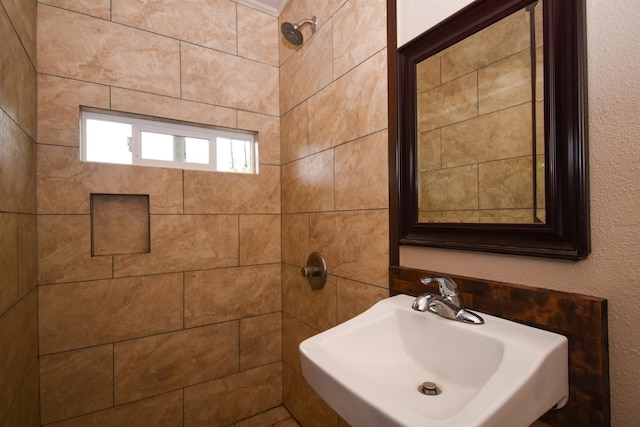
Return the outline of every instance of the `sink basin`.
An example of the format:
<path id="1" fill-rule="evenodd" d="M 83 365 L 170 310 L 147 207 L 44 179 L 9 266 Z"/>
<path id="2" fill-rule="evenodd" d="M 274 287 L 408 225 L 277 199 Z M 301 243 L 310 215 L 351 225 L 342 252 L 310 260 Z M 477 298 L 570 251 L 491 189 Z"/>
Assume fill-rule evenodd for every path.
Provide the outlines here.
<path id="1" fill-rule="evenodd" d="M 398 295 L 379 302 L 368 310 L 352 319 L 302 342 L 300 348 L 303 375 L 307 381 L 326 402 L 354 427 L 431 426 L 455 426 L 460 427 L 483 426 L 528 426 L 551 408 L 564 406 L 568 396 L 568 342 L 564 336 L 481 313 L 485 325 L 472 325 L 445 319 L 433 313 L 415 311 L 411 307 L 414 297 Z M 418 390 L 426 382 L 435 384 L 438 394 L 427 395 Z"/>

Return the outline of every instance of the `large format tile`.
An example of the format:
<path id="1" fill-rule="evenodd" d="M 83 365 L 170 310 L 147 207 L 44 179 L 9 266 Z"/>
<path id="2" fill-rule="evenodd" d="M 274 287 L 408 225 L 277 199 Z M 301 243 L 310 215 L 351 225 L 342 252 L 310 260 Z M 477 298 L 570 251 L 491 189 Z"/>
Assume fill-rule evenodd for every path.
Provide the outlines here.
<path id="1" fill-rule="evenodd" d="M 118 341 L 181 329 L 183 324 L 182 274 L 168 274 L 143 277 L 72 283 L 39 287 L 39 320 L 40 354 L 44 354 Z"/>
<path id="2" fill-rule="evenodd" d="M 387 287 L 378 287 L 346 279 L 338 278 L 337 287 L 338 309 L 338 322 L 342 323 L 362 313 L 379 301 L 388 297 L 389 292 Z"/>
<path id="3" fill-rule="evenodd" d="M 107 408 L 113 405 L 113 345 L 108 345 L 101 346 L 44 356 L 40 358 L 42 422 L 45 424 L 71 417 Z"/>
<path id="4" fill-rule="evenodd" d="M 149 167 L 80 162 L 78 148 L 38 145 L 37 149 L 38 155 L 38 214 L 90 214 L 90 194 L 149 194 L 150 214 L 176 214 L 182 212 L 182 173 L 181 169 Z"/>
<path id="5" fill-rule="evenodd" d="M 309 153 L 315 153 L 370 134 L 386 128 L 387 122 L 387 54 L 385 49 L 367 60 L 314 95 L 308 100 L 309 116 Z"/>
<path id="6" fill-rule="evenodd" d="M 24 297 L 36 287 L 37 283 L 37 222 L 36 215 L 21 215 L 18 215 L 18 272 L 19 292 L 20 298 Z"/>
<path id="7" fill-rule="evenodd" d="M 110 94 L 108 86 L 70 79 L 40 74 L 38 78 L 38 144 L 61 145 L 79 147 L 80 135 L 79 130 L 80 106 L 108 109 L 110 101 Z"/>
<path id="8" fill-rule="evenodd" d="M 178 41 L 142 30 L 40 4 L 38 10 L 38 71 L 43 73 L 146 91 L 154 93 L 175 96 L 180 96 L 180 50 Z"/>
<path id="9" fill-rule="evenodd" d="M 419 189 L 419 205 L 421 210 L 432 211 L 457 210 L 473 210 L 478 209 L 478 165 L 470 165 L 465 166 L 432 171 L 420 174 Z"/>
<path id="10" fill-rule="evenodd" d="M 282 163 L 286 163 L 300 159 L 309 155 L 307 134 L 308 132 L 307 120 L 308 114 L 307 102 L 303 102 L 285 114 L 281 118 L 280 138 L 281 144 L 281 155 Z"/>
<path id="11" fill-rule="evenodd" d="M 259 164 L 280 165 L 280 118 L 262 114 L 243 111 L 237 111 L 238 128 L 244 130 L 257 131 L 258 148 L 259 156 Z"/>
<path id="12" fill-rule="evenodd" d="M 24 133 L 20 127 L 0 109 L 0 157 L 0 211 L 9 212 L 35 213 L 35 204 L 36 200 L 35 187 L 36 155 L 36 148 L 34 142 Z"/>
<path id="13" fill-rule="evenodd" d="M 238 218 L 234 215 L 151 215 L 151 253 L 119 255 L 114 256 L 113 276 L 118 277 L 186 271 L 231 266 L 238 264 Z"/>
<path id="14" fill-rule="evenodd" d="M 11 406 L 18 391 L 34 369 L 37 370 L 38 349 L 37 342 L 37 297 L 35 291 L 31 293 L 17 303 L 8 311 L 0 315 L 0 367 L 0 418 L 4 418 Z"/>
<path id="15" fill-rule="evenodd" d="M 301 375 L 302 375 L 302 371 L 300 357 L 299 344 L 306 339 L 317 334 L 319 331 L 313 328 L 306 323 L 295 317 L 284 312 L 283 317 L 283 361 L 291 368 Z"/>
<path id="16" fill-rule="evenodd" d="M 280 166 L 262 165 L 258 174 L 245 174 L 214 172 L 184 171 L 184 207 L 185 213 L 202 214 L 274 214 L 280 213 Z"/>
<path id="17" fill-rule="evenodd" d="M 42 284 L 112 278 L 112 257 L 91 257 L 90 215 L 40 215 L 38 219 L 38 282 Z"/>
<path id="18" fill-rule="evenodd" d="M 224 107 L 159 95 L 113 87 L 111 91 L 111 108 L 114 110 L 146 115 L 201 124 L 231 128 L 236 128 L 237 123 L 236 110 Z"/>
<path id="19" fill-rule="evenodd" d="M 241 215 L 239 226 L 240 251 L 239 255 L 240 259 L 240 265 L 264 264 L 269 263 L 276 263 L 281 261 L 281 219 L 280 215 Z"/>
<path id="20" fill-rule="evenodd" d="M 355 1 L 349 1 L 333 16 L 333 67 L 334 79 L 338 78 L 351 69 L 375 54 L 386 46 L 386 34 L 379 29 L 386 27 L 386 2 L 382 0 L 359 0 Z"/>
<path id="21" fill-rule="evenodd" d="M 238 19 L 237 23 L 238 31 L 238 55 L 242 57 L 266 63 L 277 67 L 279 64 L 278 36 L 279 32 L 278 21 L 276 17 L 238 3 L 237 8 Z"/>
<path id="22" fill-rule="evenodd" d="M 531 59 L 530 50 L 528 49 L 506 58 L 478 71 L 478 114 L 484 114 L 528 102 L 532 102 L 531 83 Z"/>
<path id="23" fill-rule="evenodd" d="M 328 211 L 335 209 L 334 182 L 335 178 L 334 169 L 334 153 L 332 149 L 322 152 L 282 166 L 282 211 L 286 213 Z"/>
<path id="24" fill-rule="evenodd" d="M 476 73 L 471 73 L 419 94 L 418 97 L 418 131 L 425 132 L 475 117 L 478 115 L 478 86 Z"/>
<path id="25" fill-rule="evenodd" d="M 10 427 L 14 426 L 25 427 L 37 427 L 41 426 L 40 417 L 40 376 L 37 362 L 32 368 L 14 400 L 11 407 L 3 420 L 2 427 Z"/>
<path id="26" fill-rule="evenodd" d="M 294 371 L 285 364 L 283 367 L 283 386 L 284 390 L 283 397 L 284 403 L 287 408 L 295 419 L 299 421 L 301 425 L 306 426 L 329 427 L 339 427 L 339 417 L 336 413 L 311 387 L 302 376 Z"/>
<path id="27" fill-rule="evenodd" d="M 193 45 L 181 43 L 181 97 L 186 99 L 277 116 L 278 112 L 278 68 L 233 55 Z"/>
<path id="28" fill-rule="evenodd" d="M 38 3 L 48 4 L 54 6 L 88 15 L 107 20 L 109 20 L 111 15 L 111 0 L 38 0 Z"/>
<path id="29" fill-rule="evenodd" d="M 388 131 L 382 131 L 335 148 L 335 187 L 336 209 L 341 210 L 387 208 L 389 204 L 388 199 Z"/>
<path id="30" fill-rule="evenodd" d="M 282 279 L 283 295 L 282 308 L 284 312 L 293 316 L 301 320 L 307 324 L 320 331 L 326 330 L 336 325 L 337 319 L 336 276 L 328 275 L 326 283 L 322 289 L 318 290 L 312 289 L 308 280 L 300 274 L 300 268 L 284 264 L 283 267 Z"/>
<path id="31" fill-rule="evenodd" d="M 296 265 L 300 267 L 305 265 L 308 256 L 311 252 L 309 244 L 309 214 L 282 214 L 282 262 Z"/>
<path id="32" fill-rule="evenodd" d="M 311 214 L 310 229 L 310 248 L 319 251 L 325 256 L 329 273 L 340 277 L 347 278 L 384 287 L 388 287 L 388 210 L 365 210 L 356 211 L 321 213 Z"/>
<path id="33" fill-rule="evenodd" d="M 220 379 L 199 384 L 185 389 L 184 396 L 185 413 L 184 422 L 185 427 L 202 426 L 226 426 L 255 414 L 272 408 L 282 403 L 282 363 L 274 363 L 269 365 L 227 376 Z"/>
<path id="34" fill-rule="evenodd" d="M 479 208 L 484 209 L 533 208 L 533 159 L 529 156 L 517 158 L 490 162 L 479 165 Z"/>
<path id="35" fill-rule="evenodd" d="M 281 281 L 280 264 L 264 265 L 189 272 L 185 273 L 185 326 L 190 327 L 221 322 L 280 311 L 281 307 Z"/>
<path id="36" fill-rule="evenodd" d="M 34 140 L 36 136 L 36 76 L 35 63 L 32 63 L 25 51 L 10 19 L 6 14 L 4 8 L 0 8 L 0 40 L 2 40 L 2 49 L 0 49 L 0 74 L 2 78 L 0 82 L 0 108 L 14 120 Z"/>
<path id="37" fill-rule="evenodd" d="M 115 377 L 114 396 L 116 404 L 125 403 L 221 377 L 238 371 L 239 349 L 238 325 L 235 321 L 202 327 L 132 340 L 115 344 L 114 353 L 114 369 Z"/>
<path id="38" fill-rule="evenodd" d="M 2 0 L 2 5 L 7 12 L 10 19 L 27 53 L 31 59 L 32 63 L 36 64 L 36 19 L 37 1 L 11 0 Z"/>
<path id="39" fill-rule="evenodd" d="M 151 2 L 143 0 L 111 0 L 112 20 L 131 26 L 210 48 L 231 53 L 236 53 L 236 3 L 224 0 L 209 0 L 205 2 L 194 0 L 182 0 L 178 2 L 171 0 L 155 0 Z"/>
<path id="40" fill-rule="evenodd" d="M 47 427 L 118 427 L 125 426 L 148 427 L 172 427 L 182 425 L 183 415 L 183 391 L 175 391 L 122 405 L 117 406 L 93 413 L 52 424 Z"/>
<path id="41" fill-rule="evenodd" d="M 17 302 L 19 296 L 18 273 L 18 216 L 14 214 L 0 213 L 0 316 Z"/>
<path id="42" fill-rule="evenodd" d="M 245 370 L 275 362 L 282 360 L 282 312 L 277 312 L 259 316 L 245 318 L 240 320 L 240 369 Z"/>

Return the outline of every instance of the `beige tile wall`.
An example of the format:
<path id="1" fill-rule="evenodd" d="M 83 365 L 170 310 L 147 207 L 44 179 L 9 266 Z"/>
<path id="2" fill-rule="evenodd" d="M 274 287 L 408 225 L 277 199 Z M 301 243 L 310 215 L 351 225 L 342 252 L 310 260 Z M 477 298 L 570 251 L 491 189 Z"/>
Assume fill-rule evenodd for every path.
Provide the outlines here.
<path id="1" fill-rule="evenodd" d="M 282 404 L 281 202 L 280 179 L 279 56 L 277 18 L 228 0 L 213 0 L 204 2 L 121 0 L 44 0 L 38 3 L 38 134 L 38 168 L 29 182 L 15 185 L 38 187 L 38 294 L 42 424 L 73 425 L 227 425 Z M 253 176 L 86 163 L 79 162 L 78 117 L 80 105 L 249 130 L 258 132 L 261 174 Z M 90 199 L 90 193 L 149 195 L 150 249 L 91 256 Z M 109 243 L 120 247 L 131 235 L 117 218 L 98 218 L 120 230 Z M 16 229 L 16 215 L 1 219 Z M 35 294 L 29 300 L 35 309 Z"/>
<path id="2" fill-rule="evenodd" d="M 280 87 L 282 174 L 282 250 L 283 365 L 284 404 L 303 426 L 342 426 L 347 425 L 303 380 L 297 346 L 302 340 L 352 317 L 388 295 L 388 230 L 386 1 L 377 0 L 290 0 L 280 17 L 280 22 L 295 22 L 317 15 L 319 29 L 313 36 L 304 26 L 305 43 L 297 49 L 280 37 Z M 299 272 L 309 253 L 317 250 L 325 256 L 329 274 L 325 288 L 315 292 Z"/>
<path id="3" fill-rule="evenodd" d="M 37 269 L 36 248 L 36 79 L 36 2 L 28 0 L 0 0 L 0 102 L 0 426 L 38 426 L 40 422 L 39 395 L 38 345 L 36 274 Z"/>
<path id="4" fill-rule="evenodd" d="M 420 135 L 418 150 L 420 175 L 419 186 L 419 221 L 424 222 L 507 222 L 528 223 L 534 221 L 534 182 L 533 131 L 537 129 L 532 119 L 533 106 L 530 32 L 530 14 L 523 9 L 422 62 L 418 68 L 418 124 Z M 542 100 L 541 90 L 537 90 L 536 101 Z M 537 77 L 538 88 L 542 87 L 541 75 Z M 538 179 L 538 184 L 544 193 L 544 183 Z M 544 197 L 538 197 L 538 203 L 544 206 Z M 541 20 L 537 20 L 538 32 L 541 32 Z"/>

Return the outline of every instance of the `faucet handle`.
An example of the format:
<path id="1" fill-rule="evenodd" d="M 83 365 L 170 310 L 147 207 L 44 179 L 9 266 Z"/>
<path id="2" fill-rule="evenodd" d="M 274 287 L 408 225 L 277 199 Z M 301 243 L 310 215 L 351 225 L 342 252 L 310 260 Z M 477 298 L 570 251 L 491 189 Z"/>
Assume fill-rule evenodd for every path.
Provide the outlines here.
<path id="1" fill-rule="evenodd" d="M 421 278 L 420 281 L 426 285 L 432 282 L 438 283 L 440 293 L 444 297 L 452 297 L 458 295 L 458 289 L 457 285 L 454 280 L 447 276 L 441 275 L 434 275 Z"/>

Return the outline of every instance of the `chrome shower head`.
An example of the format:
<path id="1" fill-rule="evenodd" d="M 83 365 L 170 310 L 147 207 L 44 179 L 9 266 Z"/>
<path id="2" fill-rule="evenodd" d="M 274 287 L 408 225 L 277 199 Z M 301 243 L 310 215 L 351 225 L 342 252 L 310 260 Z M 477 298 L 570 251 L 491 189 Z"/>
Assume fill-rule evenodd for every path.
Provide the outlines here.
<path id="1" fill-rule="evenodd" d="M 312 19 L 303 20 L 295 24 L 285 22 L 281 25 L 281 29 L 282 33 L 287 40 L 291 43 L 297 46 L 301 45 L 303 42 L 303 36 L 300 30 L 300 27 L 305 24 L 311 24 L 312 28 L 312 35 L 316 30 L 316 16 L 313 16 Z"/>

